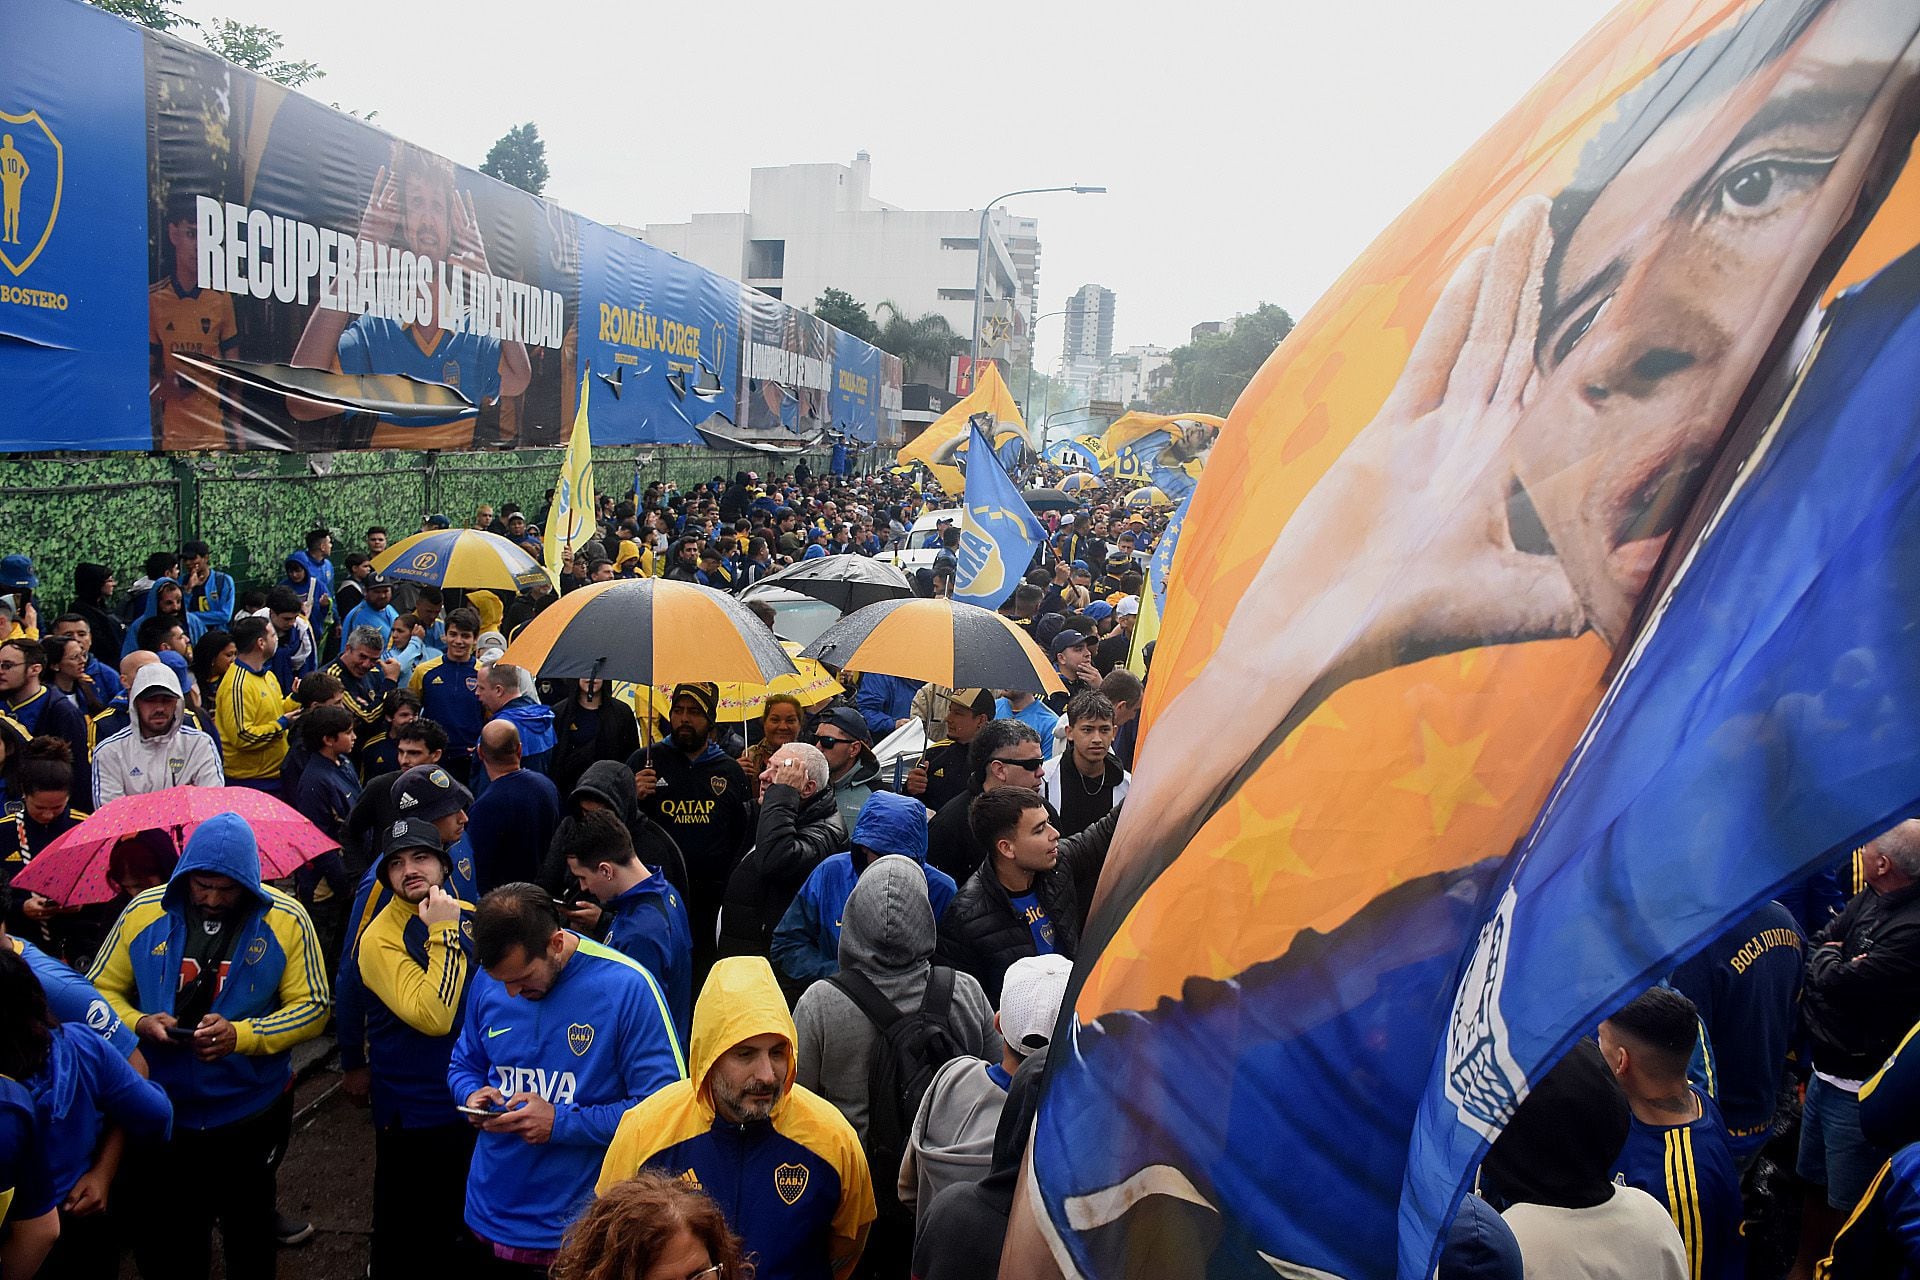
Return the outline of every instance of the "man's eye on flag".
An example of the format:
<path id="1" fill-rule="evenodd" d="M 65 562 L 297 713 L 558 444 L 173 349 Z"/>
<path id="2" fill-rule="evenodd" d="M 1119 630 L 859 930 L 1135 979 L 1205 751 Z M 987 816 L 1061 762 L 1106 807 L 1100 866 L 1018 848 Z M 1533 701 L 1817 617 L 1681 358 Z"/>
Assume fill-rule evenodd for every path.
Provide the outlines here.
<path id="1" fill-rule="evenodd" d="M 1182 521 L 1179 573 L 1170 575 L 1133 784 L 1077 959 L 1075 1007 L 1056 1046 L 1002 1274 L 1424 1277 L 1488 1140 L 1574 1039 L 1772 894 L 1920 805 L 1914 634 L 1920 519 L 1920 172 L 1909 172 L 1920 14 L 1908 0 L 1659 0 L 1621 8 L 1371 247 L 1277 351 L 1236 405 Z"/>

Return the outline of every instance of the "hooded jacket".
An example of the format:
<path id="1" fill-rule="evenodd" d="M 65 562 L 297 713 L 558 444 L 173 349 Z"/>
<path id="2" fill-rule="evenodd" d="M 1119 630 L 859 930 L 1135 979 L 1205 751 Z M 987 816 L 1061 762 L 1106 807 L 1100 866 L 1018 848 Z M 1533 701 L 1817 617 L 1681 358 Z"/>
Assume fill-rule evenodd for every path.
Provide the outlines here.
<path id="1" fill-rule="evenodd" d="M 824 787 L 804 799 L 796 788 L 780 784 L 768 785 L 761 800 L 754 846 L 728 876 L 721 917 L 719 948 L 720 955 L 766 955 L 775 931 L 804 882 L 827 857 L 847 848 L 848 840 L 834 791 Z"/>
<path id="2" fill-rule="evenodd" d="M 832 975 L 841 967 L 840 952 L 845 906 L 860 875 L 850 851 L 831 856 L 811 873 L 776 930 L 771 949 L 772 960 L 783 977 L 801 984 Z M 926 892 L 936 923 L 956 894 L 956 886 L 949 876 L 926 865 L 927 827 L 917 800 L 883 792 L 867 804 L 854 828 L 853 842 L 870 851 L 874 857 L 897 855 L 910 858 L 923 868 Z"/>
<path id="3" fill-rule="evenodd" d="M 523 695 L 505 704 L 493 718 L 506 720 L 515 725 L 520 735 L 522 767 L 543 775 L 547 773 L 557 740 L 554 709 Z"/>
<path id="4" fill-rule="evenodd" d="M 257 845 L 244 819 L 224 813 L 205 821 L 193 834 L 168 884 L 136 895 L 117 920 L 97 956 L 89 978 L 125 1023 L 134 1027 L 148 1013 L 172 1013 L 181 988 L 190 897 L 188 879 L 195 871 L 223 874 L 241 885 L 246 895 L 230 926 L 237 929 L 211 1009 L 232 1023 L 238 1039 L 234 1053 L 203 1063 L 189 1049 L 156 1045 L 149 1054 L 151 1075 L 173 1101 L 177 1123 L 189 1129 L 208 1129 L 253 1116 L 273 1103 L 290 1083 L 292 1046 L 321 1034 L 328 1016 L 329 994 L 318 939 L 306 912 L 291 896 L 262 883 Z"/>
<path id="5" fill-rule="evenodd" d="M 108 566 L 83 561 L 76 565 L 74 573 L 75 595 L 71 610 L 88 620 L 94 651 L 99 654 L 110 655 L 120 653 L 125 640 L 124 624 L 114 614 L 105 596 L 105 588 L 112 575 Z"/>
<path id="6" fill-rule="evenodd" d="M 537 1093 L 555 1108 L 550 1140 L 536 1145 L 506 1133 L 480 1133 L 467 1182 L 465 1221 L 483 1240 L 520 1249 L 553 1250 L 590 1194 L 606 1146 L 633 1105 L 685 1078 L 685 1066 L 662 990 L 644 968 L 615 950 L 583 937 L 550 989 L 538 1001 L 508 995 L 505 986 L 478 967 L 472 975 L 464 1023 L 450 1059 L 447 1081 L 453 1102 L 463 1103 L 485 1085 L 510 1098 L 521 1092 Z"/>
<path id="7" fill-rule="evenodd" d="M 171 585 L 181 588 L 183 612 L 177 616 L 189 642 L 197 642 L 206 629 L 204 623 L 187 610 L 184 588 L 176 579 L 169 577 L 156 580 L 146 594 L 141 610 L 126 627 L 120 650 L 122 660 L 140 647 L 138 637 L 141 625 L 156 615 L 162 587 Z"/>
<path id="8" fill-rule="evenodd" d="M 926 989 L 937 935 L 924 868 L 910 858 L 892 855 L 876 859 L 860 876 L 846 901 L 839 950 L 840 969 L 861 973 L 902 1014 L 919 1008 Z M 850 997 L 833 983 L 817 982 L 800 999 L 793 1015 L 799 1034 L 799 1081 L 836 1105 L 865 1142 L 869 1109 L 868 1088 L 876 1028 Z M 948 1024 L 967 1054 L 985 1058 L 990 1044 L 998 1049 L 993 1010 L 978 982 L 965 974 L 956 972 Z M 919 808 L 910 798 L 898 797 L 904 803 Z"/>
<path id="9" fill-rule="evenodd" d="M 91 1165 L 101 1137 L 108 1125 L 119 1125 L 134 1142 L 164 1142 L 171 1129 L 173 1110 L 160 1086 L 142 1077 L 105 1039 L 83 1026 L 63 1024 L 53 1027 L 47 1064 L 26 1082 L 45 1126 L 48 1185 L 62 1199 Z"/>
<path id="10" fill-rule="evenodd" d="M 850 1270 L 863 1248 L 876 1208 L 866 1160 L 851 1124 L 829 1103 L 796 1082 L 796 1055 L 790 1055 L 786 1086 L 767 1119 L 735 1125 L 717 1117 L 708 1080 L 715 1063 L 735 1045 L 761 1035 L 778 1035 L 795 1045 L 796 1030 L 768 963 L 758 956 L 720 959 L 703 988 L 693 1017 L 691 1077 L 659 1090 L 622 1116 L 595 1188 L 599 1193 L 648 1166 L 687 1181 L 714 1199 L 755 1258 L 759 1274 L 789 1280 L 825 1280 Z"/>
<path id="11" fill-rule="evenodd" d="M 631 755 L 626 763 L 632 775 L 652 764 L 663 784 L 640 809 L 670 833 L 684 856 L 690 881 L 685 887 L 696 923 L 704 919 L 710 936 L 713 915 L 723 897 L 728 877 L 752 837 L 752 790 L 738 764 L 711 740 L 693 759 L 665 741 Z"/>
<path id="12" fill-rule="evenodd" d="M 637 856 L 647 867 L 659 869 L 684 898 L 687 890 L 688 870 L 677 843 L 664 827 L 639 812 L 632 769 L 618 760 L 602 760 L 588 766 L 567 794 L 566 809 L 543 864 L 541 884 L 556 897 L 578 888 L 559 850 L 561 833 L 578 817 L 580 799 L 594 799 L 617 815 L 628 828 Z"/>
<path id="13" fill-rule="evenodd" d="M 97 743 L 93 751 L 92 798 L 95 809 L 124 795 L 143 794 L 181 785 L 222 786 L 225 782 L 219 747 L 211 737 L 190 722 L 183 706 L 171 729 L 156 737 L 146 737 L 137 721 Z"/>
<path id="14" fill-rule="evenodd" d="M 991 1167 L 983 1179 L 950 1187 L 920 1209 L 920 1225 L 913 1257 L 912 1274 L 920 1280 L 976 1280 L 997 1275 L 1021 1166 L 1039 1106 L 1049 1053 L 1043 1049 L 1029 1056 L 1012 1077 L 994 1139 Z"/>

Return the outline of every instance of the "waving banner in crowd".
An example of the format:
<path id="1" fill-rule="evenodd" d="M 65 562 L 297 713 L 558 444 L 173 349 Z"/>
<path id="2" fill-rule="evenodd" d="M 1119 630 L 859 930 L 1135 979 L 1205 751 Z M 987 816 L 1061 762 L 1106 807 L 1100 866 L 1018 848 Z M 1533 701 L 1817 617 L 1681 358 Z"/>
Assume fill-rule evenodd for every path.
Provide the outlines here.
<path id="1" fill-rule="evenodd" d="M 452 449 L 563 444 L 584 375 L 600 444 L 700 443 L 707 421 L 780 428 L 800 441 L 833 427 L 867 441 L 898 433 L 900 362 L 792 307 L 405 142 L 191 44 L 132 26 L 74 0 L 18 0 L 5 17 L 7 75 L 0 93 L 0 403 L 0 453 L 53 449 Z"/>
<path id="2" fill-rule="evenodd" d="M 1576 1036 L 1775 891 L 1920 804 L 1912 629 L 1919 536 L 1920 171 L 1911 166 L 1920 12 L 1907 0 L 1668 0 L 1622 7 L 1381 236 L 1270 359 L 1237 404 L 1190 507 L 1167 594 L 1137 771 L 1077 962 L 1074 1006 L 1056 1046 L 1003 1275 L 1205 1275 L 1423 1279 L 1484 1146 Z"/>
<path id="3" fill-rule="evenodd" d="M 1135 485 L 1155 487 L 1177 504 L 1193 492 L 1202 468 L 1225 420 L 1212 415 L 1198 413 L 1166 416 L 1129 412 L 1111 424 L 1102 438 L 1107 455 L 1101 466 L 1119 480 Z"/>
<path id="4" fill-rule="evenodd" d="M 985 414 L 996 453 L 1005 469 L 1015 471 L 1026 454 L 1027 436 L 1024 420 L 995 363 L 987 362 L 975 389 L 945 412 L 898 452 L 901 464 L 918 463 L 925 465 L 948 496 L 957 497 L 964 489 L 964 460 L 975 415 Z"/>

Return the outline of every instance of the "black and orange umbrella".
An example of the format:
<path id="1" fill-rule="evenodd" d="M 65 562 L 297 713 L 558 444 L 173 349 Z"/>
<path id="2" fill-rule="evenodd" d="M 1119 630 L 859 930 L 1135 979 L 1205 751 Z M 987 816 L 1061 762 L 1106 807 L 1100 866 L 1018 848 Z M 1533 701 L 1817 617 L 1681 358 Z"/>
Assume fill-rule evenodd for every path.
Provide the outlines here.
<path id="1" fill-rule="evenodd" d="M 763 684 L 798 672 L 772 631 L 733 597 L 702 585 L 661 579 L 637 579 L 592 584 L 567 594 L 531 621 L 510 644 L 501 660 L 547 678 L 585 678 L 630 681 L 641 685 L 733 681 Z"/>
<path id="2" fill-rule="evenodd" d="M 991 610 L 947 599 L 883 601 L 860 609 L 824 631 L 802 654 L 838 668 L 898 676 L 950 687 L 1058 692 L 1065 688 L 1049 659 L 1024 630 Z"/>

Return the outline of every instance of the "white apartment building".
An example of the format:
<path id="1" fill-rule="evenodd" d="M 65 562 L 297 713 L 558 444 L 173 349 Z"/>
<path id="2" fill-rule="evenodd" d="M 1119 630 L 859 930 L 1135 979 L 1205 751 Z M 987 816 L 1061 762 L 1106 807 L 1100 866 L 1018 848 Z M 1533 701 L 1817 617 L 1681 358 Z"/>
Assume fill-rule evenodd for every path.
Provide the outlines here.
<path id="1" fill-rule="evenodd" d="M 1151 344 L 1132 346 L 1109 357 L 1094 382 L 1091 398 L 1115 401 L 1129 407 L 1140 401 L 1148 400 L 1153 390 L 1171 374 L 1172 363 L 1168 348 Z"/>
<path id="2" fill-rule="evenodd" d="M 797 307 L 808 308 L 827 288 L 840 288 L 873 312 L 880 302 L 893 302 L 909 318 L 937 311 L 963 339 L 971 334 L 978 263 L 979 210 L 912 211 L 874 199 L 870 191 L 871 157 L 862 150 L 851 165 L 825 163 L 753 168 L 747 212 L 696 214 L 691 221 L 618 228 L 703 267 L 740 280 Z M 989 315 L 996 300 L 1014 299 L 1013 363 L 1025 360 L 1036 303 L 1040 250 L 1036 220 L 997 210 L 991 221 L 986 293 Z"/>

